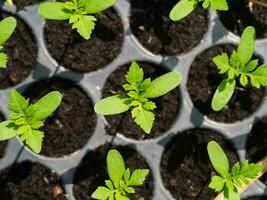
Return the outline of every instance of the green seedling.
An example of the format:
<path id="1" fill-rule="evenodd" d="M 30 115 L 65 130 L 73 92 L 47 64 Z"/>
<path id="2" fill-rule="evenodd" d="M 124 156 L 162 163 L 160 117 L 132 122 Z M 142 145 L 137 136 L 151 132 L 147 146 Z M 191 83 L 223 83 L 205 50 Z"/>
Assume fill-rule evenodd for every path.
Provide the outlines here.
<path id="1" fill-rule="evenodd" d="M 100 12 L 105 10 L 115 4 L 117 0 L 69 0 L 64 3 L 62 2 L 50 2 L 42 3 L 39 7 L 39 12 L 41 16 L 47 19 L 54 20 L 69 20 L 69 23 L 72 24 L 72 29 L 77 29 L 78 33 L 85 39 L 88 40 L 90 37 L 93 30 L 95 26 L 96 19 L 93 15 Z"/>
<path id="2" fill-rule="evenodd" d="M 182 77 L 181 73 L 177 72 L 170 72 L 164 75 L 163 75 L 152 81 L 150 78 L 144 79 L 144 74 L 143 70 L 136 62 L 132 62 L 129 70 L 126 76 L 127 83 L 122 86 L 127 93 L 127 95 L 116 95 L 108 97 L 97 102 L 94 108 L 96 113 L 103 115 L 113 115 L 123 113 L 131 109 L 132 117 L 137 125 L 138 125 L 148 134 L 150 133 L 155 119 L 155 115 L 152 111 L 156 108 L 156 104 L 152 101 L 148 99 L 152 98 L 156 98 L 162 96 L 166 94 L 175 88 L 180 84 Z"/>
<path id="3" fill-rule="evenodd" d="M 7 140 L 16 136 L 19 136 L 21 142 L 25 142 L 35 153 L 40 153 L 42 145 L 42 141 L 44 136 L 43 132 L 39 130 L 44 124 L 45 119 L 48 117 L 57 109 L 61 102 L 62 96 L 59 92 L 55 91 L 49 93 L 40 99 L 36 103 L 29 105 L 29 99 L 25 99 L 22 95 L 15 90 L 10 91 L 10 97 L 8 106 L 9 112 L 10 110 L 9 120 L 0 123 L 0 141 Z"/>
<path id="4" fill-rule="evenodd" d="M 134 186 L 142 186 L 146 178 L 149 173 L 149 169 L 138 169 L 132 172 L 132 175 L 129 168 L 127 168 L 126 170 L 124 161 L 120 153 L 116 150 L 111 150 L 108 152 L 107 159 L 107 168 L 110 180 L 106 180 L 105 183 L 106 186 L 99 186 L 96 190 L 92 195 L 92 198 L 100 200 L 129 200 L 129 194 L 134 194 L 135 192 Z"/>
<path id="5" fill-rule="evenodd" d="M 221 146 L 214 141 L 208 142 L 208 154 L 211 162 L 218 175 L 214 175 L 211 180 L 209 187 L 217 192 L 223 191 L 224 200 L 240 200 L 239 189 L 241 189 L 243 185 L 247 185 L 251 183 L 250 181 L 255 178 L 261 173 L 262 167 L 260 164 L 249 163 L 246 159 L 241 165 L 238 161 L 232 168 L 230 172 L 229 167 L 229 161 Z"/>
<path id="6" fill-rule="evenodd" d="M 4 45 L 9 38 L 10 38 L 16 27 L 17 23 L 15 18 L 13 17 L 8 17 L 0 21 L 0 68 L 5 68 L 7 64 L 8 58 L 7 54 L 6 54 L 2 52 L 4 47 Z"/>
<path id="7" fill-rule="evenodd" d="M 255 29 L 252 27 L 247 27 L 242 34 L 238 49 L 237 51 L 233 51 L 232 55 L 229 57 L 225 52 L 213 58 L 213 61 L 220 71 L 219 73 L 223 74 L 227 73 L 228 77 L 221 82 L 217 88 L 213 97 L 212 102 L 212 109 L 216 111 L 221 111 L 230 100 L 233 94 L 236 87 L 236 79 L 239 79 L 240 84 L 245 87 L 249 83 L 249 79 L 252 86 L 258 88 L 262 86 L 267 86 L 267 65 L 264 64 L 259 66 L 258 62 L 259 63 L 258 59 L 251 60 L 254 52 L 255 44 Z"/>
<path id="8" fill-rule="evenodd" d="M 197 7 L 199 3 L 202 3 L 202 7 L 205 9 L 211 8 L 211 9 L 215 10 L 219 10 L 224 11 L 228 10 L 228 5 L 226 0 L 180 0 L 174 7 L 170 13 L 170 16 L 169 16 L 171 20 L 176 21 L 180 20 L 184 18 L 194 11 Z"/>

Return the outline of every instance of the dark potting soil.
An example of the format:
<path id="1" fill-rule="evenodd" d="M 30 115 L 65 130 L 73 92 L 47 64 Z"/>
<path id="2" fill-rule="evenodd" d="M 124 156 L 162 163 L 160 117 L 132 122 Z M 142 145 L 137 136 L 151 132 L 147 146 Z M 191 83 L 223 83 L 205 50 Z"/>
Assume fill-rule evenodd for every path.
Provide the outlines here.
<path id="1" fill-rule="evenodd" d="M 73 185 L 74 183 L 73 190 L 76 200 L 91 200 L 92 193 L 96 190 L 98 186 L 105 186 L 105 180 L 109 179 L 106 168 L 106 158 L 107 152 L 111 149 L 117 149 L 121 154 L 125 162 L 126 167 L 130 169 L 132 173 L 136 169 L 149 169 L 149 168 L 144 158 L 133 149 L 129 147 L 124 146 L 120 146 L 112 147 L 109 143 L 101 146 L 94 151 L 89 152 L 84 158 L 78 167 L 75 175 Z M 133 200 L 143 200 L 141 199 L 150 200 L 153 198 L 153 191 L 154 187 L 152 173 L 150 169 L 150 173 L 146 179 L 145 183 L 140 187 L 135 187 L 136 193 L 131 195 L 130 199 Z"/>
<path id="2" fill-rule="evenodd" d="M 198 9 L 182 20 L 176 22 L 170 21 L 169 14 L 171 10 L 178 1 L 176 0 L 133 0 L 131 2 L 130 25 L 131 29 L 133 33 L 138 39 L 141 44 L 150 51 L 155 54 L 167 55 L 176 55 L 185 53 L 189 51 L 194 47 L 200 43 L 208 29 L 208 12 L 201 8 L 196 8 Z"/>
<path id="3" fill-rule="evenodd" d="M 42 2 L 44 2 L 44 0 L 13 0 L 14 5 L 16 6 L 18 10 L 22 10 L 23 9 L 27 6 L 29 6 L 41 3 Z"/>
<path id="4" fill-rule="evenodd" d="M 5 43 L 4 47 L 4 51 L 8 56 L 8 61 L 7 68 L 3 69 L 0 69 L 0 89 L 4 89 L 9 87 L 14 86 L 22 82 L 31 72 L 35 67 L 37 63 L 37 45 L 34 37 L 31 30 L 23 21 L 16 17 L 17 21 L 17 26 L 15 31 L 9 40 Z M 4 18 L 10 16 L 0 10 L 0 21 Z"/>
<path id="5" fill-rule="evenodd" d="M 246 146 L 247 154 L 246 156 L 248 160 L 256 163 L 257 162 L 264 158 L 266 155 L 267 157 L 267 140 L 266 136 L 267 132 L 267 117 L 265 117 L 263 118 L 258 120 L 252 128 L 251 132 L 248 137 Z M 267 173 L 260 178 L 260 179 L 263 183 L 267 185 Z"/>
<path id="6" fill-rule="evenodd" d="M 45 35 L 46 45 L 53 58 L 60 64 L 67 68 L 80 72 L 85 73 L 95 71 L 104 67 L 112 61 L 117 57 L 121 50 L 122 45 L 123 41 L 123 26 L 121 20 L 119 16 L 113 8 L 109 9 L 95 16 L 97 19 L 95 29 L 92 34 L 90 39 L 88 41 L 83 38 L 77 33 L 76 29 L 74 30 L 71 29 L 71 25 L 66 21 L 62 21 L 50 20 L 46 21 L 44 33 Z"/>
<path id="7" fill-rule="evenodd" d="M 230 123 L 245 119 L 255 112 L 260 104 L 263 97 L 264 90 L 248 86 L 245 88 L 239 84 L 239 81 L 237 81 L 237 87 L 230 101 L 222 111 L 216 112 L 212 110 L 211 105 L 212 98 L 217 88 L 220 83 L 225 77 L 219 74 L 219 71 L 211 59 L 216 56 L 221 54 L 219 53 L 226 52 L 229 56 L 236 47 L 233 45 L 228 44 L 226 45 L 221 45 L 210 48 L 205 51 L 197 56 L 191 66 L 188 77 L 187 85 L 187 89 L 190 95 L 192 101 L 194 105 L 201 113 L 205 115 L 210 119 L 215 121 L 220 122 Z"/>
<path id="8" fill-rule="evenodd" d="M 7 143 L 9 142 L 5 141 L 1 141 L 0 144 L 0 159 L 4 157 L 6 151 Z M 4 118 L 2 114 L 0 112 L 0 122 L 4 121 Z"/>
<path id="9" fill-rule="evenodd" d="M 27 161 L 22 163 L 13 165 L 1 171 L 0 172 L 0 190 L 1 200 L 63 200 L 67 199 L 64 193 L 63 188 L 61 185 L 59 176 L 51 170 L 39 164 L 34 164 Z"/>
<path id="10" fill-rule="evenodd" d="M 66 80 L 53 78 L 54 79 L 43 80 L 32 85 L 24 91 L 24 95 L 29 98 L 34 102 L 46 94 L 51 91 L 59 91 L 63 96 L 63 98 L 60 106 L 57 110 L 54 115 L 49 118 L 45 121 L 45 125 L 42 129 L 44 132 L 44 139 L 41 154 L 46 156 L 53 157 L 60 157 L 68 155 L 75 152 L 83 147 L 87 142 L 95 129 L 96 123 L 96 116 L 93 109 L 93 105 L 91 99 L 87 95 L 80 87 L 75 84 L 71 82 Z"/>
<path id="11" fill-rule="evenodd" d="M 178 200 L 212 200 L 217 194 L 208 188 L 211 178 L 215 173 L 209 160 L 207 150 L 207 145 L 209 141 L 213 140 L 220 144 L 225 151 L 230 161 L 231 165 L 239 160 L 235 150 L 231 143 L 220 134 L 214 131 L 205 129 L 192 129 L 178 134 L 165 148 L 165 150 L 161 160 L 161 167 L 160 165 L 161 174 L 164 185 L 171 193 L 174 198 Z"/>
<path id="12" fill-rule="evenodd" d="M 134 121 L 131 116 L 130 111 L 122 114 L 110 116 L 105 116 L 108 123 L 106 127 L 108 133 L 113 134 L 120 133 L 127 137 L 141 140 L 142 139 L 148 139 L 155 138 L 161 135 L 167 131 L 174 123 L 178 116 L 180 105 L 180 91 L 178 87 L 162 97 L 156 99 L 152 99 L 156 104 L 157 108 L 154 110 L 155 116 L 155 121 L 152 130 L 150 134 L 146 134 Z M 127 64 L 120 67 L 110 75 L 105 84 L 102 90 L 103 98 L 117 94 L 126 94 L 122 87 L 126 82 L 125 76 L 131 64 Z M 146 78 L 151 77 L 152 80 L 168 72 L 160 66 L 151 63 L 139 62 L 140 67 L 142 67 Z"/>
<path id="13" fill-rule="evenodd" d="M 242 33 L 244 29 L 248 26 L 253 26 L 256 30 L 257 38 L 263 38 L 267 37 L 267 8 L 258 5 L 254 3 L 253 3 L 251 7 L 249 5 L 250 0 L 229 0 L 228 3 L 230 8 L 229 11 L 225 12 L 219 12 L 220 19 L 225 27 L 237 35 L 241 36 Z M 267 3 L 267 0 L 258 0 L 258 1 L 263 3 Z"/>

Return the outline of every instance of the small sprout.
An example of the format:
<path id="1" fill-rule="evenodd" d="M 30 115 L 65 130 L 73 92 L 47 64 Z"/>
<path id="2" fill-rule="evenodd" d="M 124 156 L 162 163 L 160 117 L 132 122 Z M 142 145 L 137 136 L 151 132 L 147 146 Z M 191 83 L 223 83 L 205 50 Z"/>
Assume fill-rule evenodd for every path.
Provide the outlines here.
<path id="1" fill-rule="evenodd" d="M 127 95 L 116 95 L 108 97 L 97 102 L 94 108 L 96 113 L 103 115 L 113 115 L 122 113 L 127 111 L 131 109 L 132 117 L 137 125 L 138 125 L 148 134 L 150 133 L 155 119 L 155 115 L 152 111 L 156 108 L 156 104 L 148 99 L 152 98 L 156 98 L 162 96 L 166 94 L 175 88 L 180 84 L 182 77 L 181 73 L 177 72 L 170 72 L 164 75 L 163 75 L 152 81 L 150 78 L 144 79 L 144 74 L 143 70 L 136 62 L 132 62 L 129 70 L 126 76 L 125 76 L 128 83 L 122 86 L 127 93 Z"/>
<path id="2" fill-rule="evenodd" d="M 249 79 L 252 86 L 259 88 L 262 86 L 267 86 L 267 65 L 264 64 L 258 67 L 258 59 L 251 60 L 254 52 L 255 44 L 255 29 L 250 26 L 245 29 L 241 37 L 240 43 L 237 52 L 233 51 L 232 55 L 229 57 L 225 52 L 213 58 L 213 61 L 220 71 L 219 73 L 223 74 L 227 73 L 228 77 L 221 82 L 218 87 L 213 97 L 212 102 L 212 109 L 216 111 L 221 111 L 231 98 L 234 92 L 236 84 L 236 78 L 239 79 L 240 84 L 245 87 L 249 83 Z"/>
<path id="3" fill-rule="evenodd" d="M 72 24 L 72 29 L 77 29 L 78 33 L 85 39 L 88 40 L 90 37 L 93 30 L 95 26 L 95 22 L 97 19 L 92 15 L 98 13 L 107 9 L 115 4 L 117 0 L 69 0 L 64 3 L 62 2 L 50 2 L 42 3 L 39 7 L 39 12 L 41 16 L 47 19 L 56 20 L 69 20 L 69 23 Z"/>
<path id="4" fill-rule="evenodd" d="M 38 131 L 44 124 L 45 119 L 48 117 L 57 109 L 61 102 L 62 96 L 59 92 L 55 91 L 49 93 L 37 101 L 36 103 L 29 105 L 29 100 L 24 98 L 22 95 L 15 90 L 10 91 L 10 97 L 9 101 L 8 108 L 11 113 L 9 116 L 10 120 L 5 121 L 0 124 L 0 141 L 7 140 L 19 135 L 21 143 L 25 141 L 28 146 L 36 153 L 40 153 L 42 145 L 42 141 L 44 136 L 42 131 Z"/>
<path id="5" fill-rule="evenodd" d="M 139 169 L 135 170 L 131 175 L 131 173 L 129 168 L 126 169 L 125 166 L 124 161 L 120 153 L 116 150 L 111 150 L 108 152 L 107 159 L 107 168 L 110 180 L 106 180 L 105 182 L 106 186 L 99 186 L 96 190 L 92 195 L 92 198 L 100 200 L 107 200 L 107 199 L 111 200 L 115 199 L 116 200 L 129 200 L 129 194 L 134 194 L 135 192 L 134 186 L 142 186 L 146 178 L 149 173 L 149 169 Z"/>
<path id="6" fill-rule="evenodd" d="M 10 38 L 16 27 L 17 23 L 15 18 L 13 17 L 8 17 L 0 21 L 0 68 L 5 68 L 7 64 L 8 58 L 8 56 L 4 53 L 2 52 L 4 47 L 4 45 L 9 38 Z"/>
<path id="7" fill-rule="evenodd" d="M 238 161 L 232 168 L 230 172 L 229 167 L 229 162 L 227 157 L 222 148 L 214 141 L 208 142 L 208 154 L 211 162 L 218 175 L 214 175 L 211 180 L 209 187 L 217 192 L 223 191 L 225 200 L 240 200 L 240 198 L 238 190 L 242 188 L 242 186 L 250 184 L 250 181 L 258 176 L 262 169 L 262 166 L 259 164 L 250 163 L 246 160 L 241 165 Z"/>
<path id="8" fill-rule="evenodd" d="M 214 10 L 220 10 L 224 11 L 228 10 L 228 5 L 226 0 L 180 0 L 174 7 L 170 13 L 170 19 L 174 21 L 177 21 L 183 19 L 196 9 L 199 3 L 203 2 L 202 5 L 203 8 L 206 9 L 210 8 Z"/>

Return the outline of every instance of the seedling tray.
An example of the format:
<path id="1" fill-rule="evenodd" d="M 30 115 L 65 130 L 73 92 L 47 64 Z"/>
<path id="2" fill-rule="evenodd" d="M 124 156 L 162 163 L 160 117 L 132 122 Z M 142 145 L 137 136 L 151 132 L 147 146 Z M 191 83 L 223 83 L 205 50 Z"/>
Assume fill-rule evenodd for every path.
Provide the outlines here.
<path id="1" fill-rule="evenodd" d="M 136 140 L 126 137 L 119 133 L 114 136 L 107 133 L 105 126 L 108 124 L 104 117 L 98 115 L 95 131 L 82 148 L 68 156 L 64 156 L 59 158 L 53 158 L 35 154 L 21 143 L 17 138 L 11 139 L 8 143 L 4 157 L 0 161 L 0 169 L 4 169 L 16 162 L 21 162 L 27 160 L 35 163 L 39 163 L 53 170 L 61 176 L 65 190 L 68 199 L 75 199 L 73 193 L 73 180 L 75 173 L 77 167 L 87 153 L 96 149 L 100 146 L 111 142 L 115 145 L 125 145 L 135 149 L 141 155 L 145 158 L 151 170 L 154 183 L 153 200 L 176 199 L 164 185 L 161 175 L 160 165 L 162 156 L 165 148 L 170 141 L 184 131 L 197 128 L 212 130 L 218 132 L 227 139 L 232 142 L 237 151 L 240 160 L 244 160 L 246 156 L 246 144 L 248 136 L 253 126 L 258 119 L 267 115 L 267 103 L 264 97 L 261 104 L 255 112 L 249 117 L 238 122 L 230 123 L 219 123 L 211 120 L 204 116 L 194 107 L 186 87 L 187 79 L 191 64 L 197 55 L 209 48 L 218 44 L 235 43 L 239 42 L 239 37 L 228 31 L 221 23 L 216 12 L 209 10 L 209 23 L 208 30 L 199 44 L 190 51 L 184 54 L 177 56 L 164 57 L 153 54 L 143 47 L 132 33 L 129 24 L 130 2 L 125 0 L 119 0 L 114 7 L 120 16 L 124 27 L 124 38 L 122 48 L 120 53 L 111 63 L 99 70 L 88 73 L 79 73 L 69 70 L 63 66 L 57 64 L 48 51 L 45 44 L 43 28 L 44 24 L 44 20 L 38 15 L 37 5 L 29 6 L 22 10 L 16 13 L 16 8 L 5 4 L 1 1 L 3 5 L 2 9 L 7 12 L 11 13 L 22 19 L 32 29 L 38 45 L 38 63 L 29 76 L 22 82 L 14 87 L 0 90 L 0 108 L 5 118 L 9 117 L 7 108 L 10 90 L 15 88 L 22 92 L 33 83 L 43 79 L 58 77 L 72 81 L 81 87 L 91 99 L 93 103 L 101 99 L 102 95 L 101 90 L 104 86 L 106 81 L 111 73 L 115 71 L 118 67 L 129 63 L 133 60 L 157 64 L 168 70 L 180 71 L 183 75 L 183 79 L 180 87 L 180 109 L 174 124 L 163 134 L 159 137 L 145 140 Z M 262 182 L 258 181 L 241 194 L 243 198 L 255 196 L 267 195 L 266 187 Z M 266 53 L 267 39 L 261 39 L 256 41 L 256 54 L 261 56 L 263 60 L 266 60 L 267 52 Z"/>

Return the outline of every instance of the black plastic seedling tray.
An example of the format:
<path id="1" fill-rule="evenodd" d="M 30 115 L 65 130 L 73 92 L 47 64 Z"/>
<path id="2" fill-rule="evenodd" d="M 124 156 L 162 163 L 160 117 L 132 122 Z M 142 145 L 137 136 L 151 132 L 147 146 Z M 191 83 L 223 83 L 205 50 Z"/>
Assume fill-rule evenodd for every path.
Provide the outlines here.
<path id="1" fill-rule="evenodd" d="M 200 128 L 216 131 L 232 142 L 237 151 L 240 160 L 244 160 L 246 156 L 246 145 L 247 137 L 251 130 L 257 119 L 267 115 L 267 104 L 264 97 L 261 104 L 258 108 L 251 116 L 238 122 L 226 124 L 213 121 L 204 116 L 194 107 L 186 87 L 187 79 L 191 64 L 197 55 L 209 48 L 218 44 L 235 43 L 239 42 L 239 37 L 228 31 L 221 23 L 216 12 L 209 10 L 209 24 L 207 33 L 203 37 L 202 41 L 189 52 L 178 56 L 163 57 L 155 55 L 147 50 L 139 43 L 137 38 L 132 34 L 129 23 L 130 2 L 123 0 L 119 0 L 114 7 L 121 18 L 124 29 L 124 38 L 120 54 L 109 64 L 101 69 L 90 73 L 77 73 L 57 64 L 48 51 L 45 44 L 43 28 L 45 22 L 38 14 L 37 5 L 29 6 L 22 10 L 16 13 L 16 8 L 3 4 L 3 10 L 17 16 L 27 23 L 32 30 L 37 42 L 38 48 L 38 63 L 29 76 L 19 84 L 15 86 L 0 90 L 0 108 L 5 118 L 9 117 L 7 108 L 10 90 L 15 88 L 22 92 L 33 83 L 43 79 L 54 77 L 58 77 L 73 81 L 82 88 L 95 104 L 102 96 L 101 91 L 110 74 L 120 66 L 130 63 L 133 60 L 152 63 L 159 65 L 168 70 L 178 71 L 183 74 L 183 80 L 179 87 L 180 91 L 180 108 L 174 123 L 169 129 L 159 137 L 145 140 L 136 140 L 126 137 L 119 133 L 114 136 L 107 133 L 105 126 L 108 124 L 104 117 L 98 115 L 96 126 L 92 135 L 83 147 L 70 155 L 57 158 L 48 157 L 41 155 L 37 155 L 26 147 L 16 138 L 9 140 L 5 155 L 0 161 L 0 169 L 4 169 L 16 162 L 21 162 L 27 160 L 44 165 L 58 173 L 61 177 L 68 199 L 75 199 L 73 193 L 73 180 L 76 169 L 88 151 L 93 151 L 103 144 L 112 142 L 117 145 L 125 145 L 135 149 L 141 155 L 145 158 L 152 172 L 154 188 L 153 195 L 153 199 L 157 200 L 176 199 L 164 185 L 161 173 L 161 159 L 165 148 L 169 142 L 176 136 L 189 129 Z M 260 196 L 267 193 L 265 184 L 258 181 L 241 195 L 245 198 L 252 196 Z M 267 59 L 266 49 L 267 43 L 267 39 L 261 39 L 256 41 L 256 53 L 261 56 L 263 60 Z"/>

